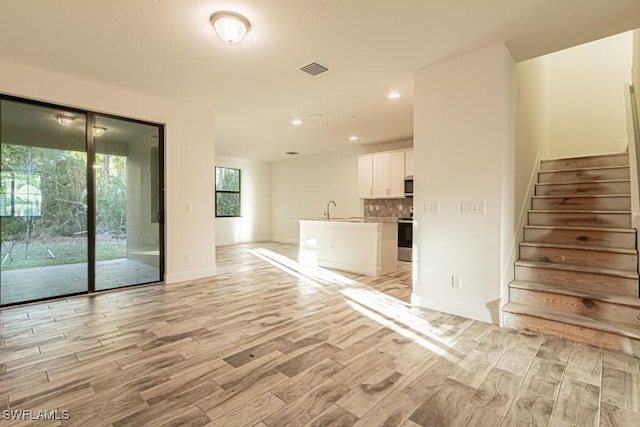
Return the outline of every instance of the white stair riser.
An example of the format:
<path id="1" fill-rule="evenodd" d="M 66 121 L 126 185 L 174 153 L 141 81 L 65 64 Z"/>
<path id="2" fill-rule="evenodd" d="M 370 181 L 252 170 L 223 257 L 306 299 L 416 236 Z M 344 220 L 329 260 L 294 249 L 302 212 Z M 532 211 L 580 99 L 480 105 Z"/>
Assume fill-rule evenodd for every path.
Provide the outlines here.
<path id="1" fill-rule="evenodd" d="M 629 179 L 629 167 L 621 167 L 619 168 L 568 171 L 546 172 L 540 172 L 538 176 L 538 183 L 563 182 L 575 182 L 600 180 L 623 179 Z"/>
<path id="2" fill-rule="evenodd" d="M 585 226 L 609 228 L 630 228 L 631 224 L 631 215 L 624 213 L 612 213 L 564 212 L 559 211 L 555 212 L 529 212 L 528 218 L 529 220 L 528 225 L 565 226 L 573 226 L 580 227 Z"/>
<path id="3" fill-rule="evenodd" d="M 515 279 L 546 284 L 563 286 L 568 289 L 574 289 L 590 291 L 610 292 L 614 294 L 638 297 L 638 280 L 616 276 L 582 272 L 561 270 L 543 267 L 537 267 L 521 266 L 515 265 Z"/>
<path id="4" fill-rule="evenodd" d="M 540 170 L 552 170 L 571 169 L 610 166 L 625 166 L 629 164 L 629 158 L 627 153 L 623 153 L 616 155 L 587 157 L 568 159 L 548 160 L 542 161 Z"/>
<path id="5" fill-rule="evenodd" d="M 560 210 L 564 209 L 577 210 L 583 209 L 590 210 L 630 210 L 631 206 L 630 196 L 606 197 L 581 197 L 559 196 L 551 198 L 534 198 L 532 201 L 532 208 L 535 210 Z"/>
<path id="6" fill-rule="evenodd" d="M 607 268 L 633 271 L 637 271 L 637 255 L 602 251 L 569 249 L 563 248 L 535 247 L 522 245 L 520 248 L 520 259 L 523 260 L 561 264 L 594 267 Z"/>
<path id="7" fill-rule="evenodd" d="M 622 248 L 635 249 L 635 234 L 630 233 L 587 230 L 542 229 L 525 228 L 524 235 L 524 241 L 531 242 L 592 246 L 599 246 L 615 248 Z"/>
<path id="8" fill-rule="evenodd" d="M 564 195 L 587 194 L 630 194 L 630 185 L 628 181 L 624 181 L 622 182 L 585 183 L 555 184 L 536 184 L 535 195 Z"/>
<path id="9" fill-rule="evenodd" d="M 600 347 L 622 352 L 631 356 L 640 357 L 640 341 L 614 334 L 559 322 L 506 312 L 503 312 L 503 326 L 536 333 L 549 334 Z"/>
<path id="10" fill-rule="evenodd" d="M 640 308 L 633 307 L 592 299 L 565 295 L 548 292 L 516 288 L 510 288 L 510 302 L 548 309 L 557 310 L 567 314 L 577 315 L 589 317 L 598 320 L 606 320 L 640 326 Z"/>

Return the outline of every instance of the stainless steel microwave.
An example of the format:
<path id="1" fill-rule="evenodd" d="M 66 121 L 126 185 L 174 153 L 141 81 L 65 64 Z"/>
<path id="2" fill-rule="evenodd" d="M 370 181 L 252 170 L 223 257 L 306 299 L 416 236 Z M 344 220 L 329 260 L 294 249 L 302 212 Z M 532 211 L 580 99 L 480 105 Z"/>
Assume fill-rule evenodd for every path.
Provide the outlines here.
<path id="1" fill-rule="evenodd" d="M 413 176 L 406 176 L 404 182 L 404 191 L 405 197 L 413 197 L 413 187 L 414 183 L 413 180 Z"/>

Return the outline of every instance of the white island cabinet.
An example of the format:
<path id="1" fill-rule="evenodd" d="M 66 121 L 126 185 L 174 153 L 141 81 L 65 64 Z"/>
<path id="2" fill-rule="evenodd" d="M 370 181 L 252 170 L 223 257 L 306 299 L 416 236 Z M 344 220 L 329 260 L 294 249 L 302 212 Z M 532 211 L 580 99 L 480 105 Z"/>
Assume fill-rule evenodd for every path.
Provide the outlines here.
<path id="1" fill-rule="evenodd" d="M 369 219 L 337 219 L 299 220 L 300 228 L 300 265 L 305 266 L 318 266 L 371 276 L 377 276 L 397 270 L 397 221 L 392 221 Z"/>

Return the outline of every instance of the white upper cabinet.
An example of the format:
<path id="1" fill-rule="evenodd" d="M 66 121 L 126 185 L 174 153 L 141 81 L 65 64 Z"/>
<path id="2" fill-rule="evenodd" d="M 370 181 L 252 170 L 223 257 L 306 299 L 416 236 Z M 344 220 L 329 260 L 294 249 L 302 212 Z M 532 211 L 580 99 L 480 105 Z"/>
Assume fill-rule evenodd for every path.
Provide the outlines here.
<path id="1" fill-rule="evenodd" d="M 358 156 L 358 194 L 359 198 L 365 198 L 365 199 L 373 197 L 373 155 L 368 155 L 364 156 Z"/>
<path id="2" fill-rule="evenodd" d="M 381 198 L 388 197 L 390 193 L 390 160 L 388 154 L 377 154 L 373 156 L 373 194 L 374 198 Z"/>
<path id="3" fill-rule="evenodd" d="M 399 152 L 379 153 L 368 156 L 363 156 L 359 157 L 359 196 L 362 198 L 400 198 L 404 196 L 405 156 L 404 150 Z M 371 188 L 364 184 L 368 176 L 372 176 L 372 192 L 366 193 Z M 369 174 L 369 165 L 372 165 L 372 175 Z M 372 163 L 368 162 L 367 158 L 372 158 Z"/>
<path id="4" fill-rule="evenodd" d="M 389 197 L 398 198 L 404 197 L 404 189 L 405 167 L 405 152 L 396 152 L 390 154 L 390 192 Z"/>
<path id="5" fill-rule="evenodd" d="M 405 152 L 405 176 L 413 176 L 414 174 L 414 154 L 413 150 L 408 150 L 406 151 Z"/>

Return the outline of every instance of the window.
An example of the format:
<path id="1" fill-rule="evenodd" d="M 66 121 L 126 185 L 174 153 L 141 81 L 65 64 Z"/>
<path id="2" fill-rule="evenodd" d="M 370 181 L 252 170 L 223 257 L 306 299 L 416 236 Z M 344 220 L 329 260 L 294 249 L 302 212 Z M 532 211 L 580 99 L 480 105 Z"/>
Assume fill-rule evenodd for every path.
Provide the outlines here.
<path id="1" fill-rule="evenodd" d="M 238 169 L 222 167 L 215 167 L 216 199 L 216 217 L 241 217 L 241 196 L 240 192 L 241 186 L 241 171 Z"/>

